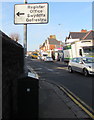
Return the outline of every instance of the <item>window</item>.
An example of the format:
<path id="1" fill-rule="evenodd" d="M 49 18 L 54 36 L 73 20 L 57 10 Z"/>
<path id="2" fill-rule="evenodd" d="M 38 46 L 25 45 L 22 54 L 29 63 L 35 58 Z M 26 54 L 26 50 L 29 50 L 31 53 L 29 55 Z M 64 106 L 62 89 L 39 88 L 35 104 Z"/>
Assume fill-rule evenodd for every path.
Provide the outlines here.
<path id="1" fill-rule="evenodd" d="M 86 63 L 94 63 L 94 58 L 85 58 L 82 60 Z"/>
<path id="2" fill-rule="evenodd" d="M 77 60 L 78 59 L 74 58 L 73 57 L 72 62 L 77 62 Z"/>
<path id="3" fill-rule="evenodd" d="M 67 45 L 69 46 L 65 46 L 64 45 L 63 50 L 71 49 L 71 45 Z"/>
<path id="4" fill-rule="evenodd" d="M 82 60 L 79 58 L 74 58 L 73 57 L 72 62 L 78 63 Z"/>
<path id="5" fill-rule="evenodd" d="M 82 49 L 79 49 L 79 55 L 82 56 Z"/>
<path id="6" fill-rule="evenodd" d="M 86 47 L 83 47 L 84 54 L 85 53 L 94 53 L 94 46 L 90 46 Z"/>
<path id="7" fill-rule="evenodd" d="M 76 61 L 78 63 L 82 60 L 79 58 L 77 58 Z"/>

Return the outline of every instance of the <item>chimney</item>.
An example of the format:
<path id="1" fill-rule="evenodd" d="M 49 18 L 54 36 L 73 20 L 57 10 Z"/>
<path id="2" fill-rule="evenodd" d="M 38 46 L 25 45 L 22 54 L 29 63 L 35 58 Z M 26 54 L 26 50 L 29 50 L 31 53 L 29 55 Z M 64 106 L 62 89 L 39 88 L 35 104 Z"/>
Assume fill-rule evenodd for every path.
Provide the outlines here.
<path id="1" fill-rule="evenodd" d="M 83 29 L 82 28 L 81 32 L 87 32 L 87 30 Z"/>
<path id="2" fill-rule="evenodd" d="M 51 40 L 52 39 L 56 39 L 56 36 L 54 35 L 50 35 Z"/>

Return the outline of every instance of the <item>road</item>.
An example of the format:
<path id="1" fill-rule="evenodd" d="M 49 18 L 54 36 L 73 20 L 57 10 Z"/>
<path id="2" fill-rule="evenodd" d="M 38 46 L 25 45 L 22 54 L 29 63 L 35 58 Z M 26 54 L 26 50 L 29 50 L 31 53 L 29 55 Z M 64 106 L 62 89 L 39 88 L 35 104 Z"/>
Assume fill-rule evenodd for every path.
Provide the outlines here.
<path id="1" fill-rule="evenodd" d="M 93 85 L 94 81 L 93 83 L 94 76 L 85 77 L 83 74 L 78 73 L 74 72 L 76 73 L 69 73 L 67 69 L 67 65 L 62 64 L 64 63 L 56 62 L 47 62 L 36 60 L 27 59 L 27 65 L 31 67 L 36 71 L 39 76 L 40 79 L 45 80 L 56 83 L 57 84 L 61 86 L 63 85 L 64 86 L 67 88 L 78 97 L 83 101 L 89 106 L 92 107 L 93 97 L 93 92 L 94 88 Z"/>

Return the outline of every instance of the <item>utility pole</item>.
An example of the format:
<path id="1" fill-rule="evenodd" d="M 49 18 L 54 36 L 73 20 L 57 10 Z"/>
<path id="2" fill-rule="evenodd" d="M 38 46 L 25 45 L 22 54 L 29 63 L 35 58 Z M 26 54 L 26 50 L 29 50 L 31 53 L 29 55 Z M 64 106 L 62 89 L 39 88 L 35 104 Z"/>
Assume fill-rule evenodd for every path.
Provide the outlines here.
<path id="1" fill-rule="evenodd" d="M 26 56 L 27 52 L 27 24 L 24 24 L 24 53 Z M 24 0 L 24 3 L 27 4 L 27 0 Z"/>

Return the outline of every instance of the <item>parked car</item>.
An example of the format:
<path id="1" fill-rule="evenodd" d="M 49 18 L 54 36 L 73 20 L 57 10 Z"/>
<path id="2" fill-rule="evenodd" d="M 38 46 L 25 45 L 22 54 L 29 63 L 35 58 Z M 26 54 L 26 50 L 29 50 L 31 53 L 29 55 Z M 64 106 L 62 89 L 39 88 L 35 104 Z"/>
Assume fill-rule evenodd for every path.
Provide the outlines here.
<path id="1" fill-rule="evenodd" d="M 38 57 L 38 53 L 36 52 L 32 52 L 31 56 L 33 59 L 37 59 Z"/>
<path id="2" fill-rule="evenodd" d="M 41 60 L 41 56 L 38 56 L 37 59 L 40 60 Z"/>
<path id="3" fill-rule="evenodd" d="M 48 55 L 47 53 L 44 53 L 41 58 L 43 61 L 45 60 Z"/>
<path id="4" fill-rule="evenodd" d="M 68 71 L 71 73 L 74 71 L 80 72 L 84 74 L 86 76 L 90 75 L 88 74 L 94 75 L 94 57 L 75 57 L 77 58 L 73 58 L 73 59 L 69 61 L 68 67 Z"/>
<path id="5" fill-rule="evenodd" d="M 53 61 L 52 57 L 47 56 L 47 57 L 44 58 L 44 61 L 50 62 L 54 62 Z"/>

